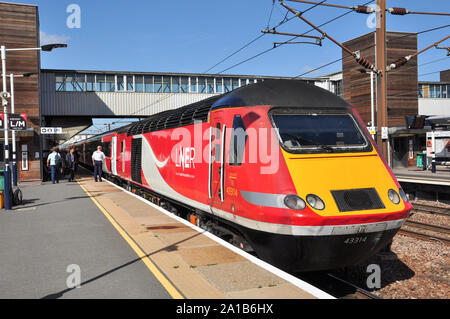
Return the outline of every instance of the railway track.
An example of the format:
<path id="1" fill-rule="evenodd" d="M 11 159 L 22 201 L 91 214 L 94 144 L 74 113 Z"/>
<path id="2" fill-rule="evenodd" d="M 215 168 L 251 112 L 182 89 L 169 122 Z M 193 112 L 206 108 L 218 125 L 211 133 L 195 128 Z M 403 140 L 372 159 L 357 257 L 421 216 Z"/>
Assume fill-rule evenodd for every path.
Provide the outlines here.
<path id="1" fill-rule="evenodd" d="M 408 221 L 404 224 L 407 226 L 418 228 L 426 230 L 429 230 L 434 232 L 446 234 L 450 234 L 450 228 L 434 225 L 427 224 L 419 222 L 413 221 Z"/>
<path id="2" fill-rule="evenodd" d="M 399 232 L 399 234 L 423 240 L 432 241 L 439 241 L 444 243 L 450 246 L 450 228 L 448 227 L 435 225 L 431 224 L 409 220 L 405 222 L 405 223 L 403 228 Z M 419 204 L 413 204 L 414 213 L 420 213 L 431 214 L 450 217 L 450 209 L 446 208 L 436 207 L 431 205 Z"/>
<path id="3" fill-rule="evenodd" d="M 436 207 L 431 205 L 419 204 L 413 203 L 413 211 L 430 214 L 433 214 L 445 216 L 450 216 L 450 209 L 448 208 Z"/>
<path id="4" fill-rule="evenodd" d="M 427 234 L 411 230 L 401 229 L 399 232 L 399 234 L 419 239 L 430 241 L 439 241 L 445 243 L 446 245 L 450 245 L 450 241 L 448 238 L 444 238 L 444 237 Z"/>

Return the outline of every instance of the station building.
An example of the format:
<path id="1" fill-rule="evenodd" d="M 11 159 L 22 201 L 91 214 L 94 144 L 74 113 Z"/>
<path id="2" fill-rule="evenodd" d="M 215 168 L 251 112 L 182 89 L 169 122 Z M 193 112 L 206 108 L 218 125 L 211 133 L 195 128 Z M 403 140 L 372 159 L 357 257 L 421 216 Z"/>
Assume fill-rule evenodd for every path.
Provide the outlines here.
<path id="1" fill-rule="evenodd" d="M 39 76 L 40 68 L 40 53 L 37 51 L 14 51 L 7 52 L 6 69 L 6 74 L 22 75 L 28 73 L 32 73 L 36 75 L 25 78 L 16 78 L 14 82 L 15 90 L 15 113 L 26 113 L 28 118 L 28 130 L 17 132 L 17 146 L 19 162 L 18 166 L 21 180 L 31 180 L 40 179 L 41 175 L 41 165 L 42 157 L 40 135 L 40 110 L 39 106 L 40 86 Z M 37 6 L 0 2 L 0 45 L 6 46 L 6 49 L 27 48 L 36 48 L 40 46 L 39 14 Z M 4 131 L 0 132 L 0 168 L 3 169 L 4 155 Z M 8 81 L 8 91 L 10 91 L 9 79 Z M 3 83 L 0 76 L 0 85 L 3 85 Z M 11 111 L 11 104 L 7 107 Z"/>
<path id="2" fill-rule="evenodd" d="M 418 82 L 418 66 L 417 59 L 412 59 L 406 65 L 388 72 L 386 77 L 387 87 L 387 119 L 389 130 L 389 155 L 387 160 L 392 168 L 408 168 L 417 165 L 417 154 L 426 150 L 426 134 L 432 130 L 432 126 L 425 127 L 425 118 L 429 116 L 437 116 L 450 115 L 450 96 L 449 92 L 450 76 L 449 70 L 441 72 L 441 82 Z M 362 72 L 362 69 L 347 52 L 342 51 L 343 97 L 357 109 L 365 123 L 370 127 L 371 123 L 371 94 L 370 73 Z M 386 36 L 386 56 L 389 64 L 403 57 L 414 54 L 418 51 L 417 33 L 387 31 Z M 375 31 L 343 43 L 346 47 L 353 51 L 358 51 L 372 63 L 376 62 L 376 42 Z M 374 87 L 376 91 L 376 81 Z"/>

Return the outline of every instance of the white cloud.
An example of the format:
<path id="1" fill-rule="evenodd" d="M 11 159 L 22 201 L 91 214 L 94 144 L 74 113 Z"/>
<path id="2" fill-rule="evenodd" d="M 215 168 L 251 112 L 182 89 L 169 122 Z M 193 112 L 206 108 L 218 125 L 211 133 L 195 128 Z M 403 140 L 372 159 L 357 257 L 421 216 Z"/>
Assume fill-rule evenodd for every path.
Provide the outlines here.
<path id="1" fill-rule="evenodd" d="M 51 44 L 58 43 L 67 43 L 67 42 L 70 38 L 69 36 L 61 35 L 51 35 L 46 33 L 42 31 L 40 31 L 40 41 L 41 45 Z"/>

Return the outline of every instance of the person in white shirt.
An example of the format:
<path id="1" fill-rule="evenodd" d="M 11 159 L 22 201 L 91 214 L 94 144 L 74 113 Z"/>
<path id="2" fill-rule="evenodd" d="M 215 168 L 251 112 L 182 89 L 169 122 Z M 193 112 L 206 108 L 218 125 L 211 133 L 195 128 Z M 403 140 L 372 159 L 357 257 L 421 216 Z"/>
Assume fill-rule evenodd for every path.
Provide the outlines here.
<path id="1" fill-rule="evenodd" d="M 59 153 L 57 152 L 57 148 L 53 148 L 52 152 L 48 157 L 47 162 L 47 166 L 52 169 L 51 170 L 51 174 L 52 182 L 54 185 L 56 181 L 59 185 L 59 178 L 58 167 L 61 161 L 61 157 Z"/>
<path id="2" fill-rule="evenodd" d="M 94 168 L 94 174 L 95 182 L 102 182 L 102 172 L 103 162 L 106 158 L 105 154 L 102 151 L 102 146 L 98 146 L 97 151 L 93 153 L 92 158 L 92 160 Z"/>

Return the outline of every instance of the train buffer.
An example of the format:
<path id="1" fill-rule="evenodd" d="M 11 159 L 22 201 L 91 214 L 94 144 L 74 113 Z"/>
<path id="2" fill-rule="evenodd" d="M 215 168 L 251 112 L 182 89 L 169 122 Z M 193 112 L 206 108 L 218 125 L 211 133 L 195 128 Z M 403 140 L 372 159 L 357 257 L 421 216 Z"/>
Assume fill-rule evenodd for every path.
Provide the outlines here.
<path id="1" fill-rule="evenodd" d="M 9 212 L 0 211 L 0 257 L 2 264 L 0 271 L 0 298 L 80 298 L 211 299 L 304 299 L 333 298 L 324 292 L 290 275 L 255 258 L 176 217 L 140 197 L 125 191 L 108 182 L 96 183 L 89 177 L 82 177 L 75 183 L 23 185 L 24 205 Z"/>

